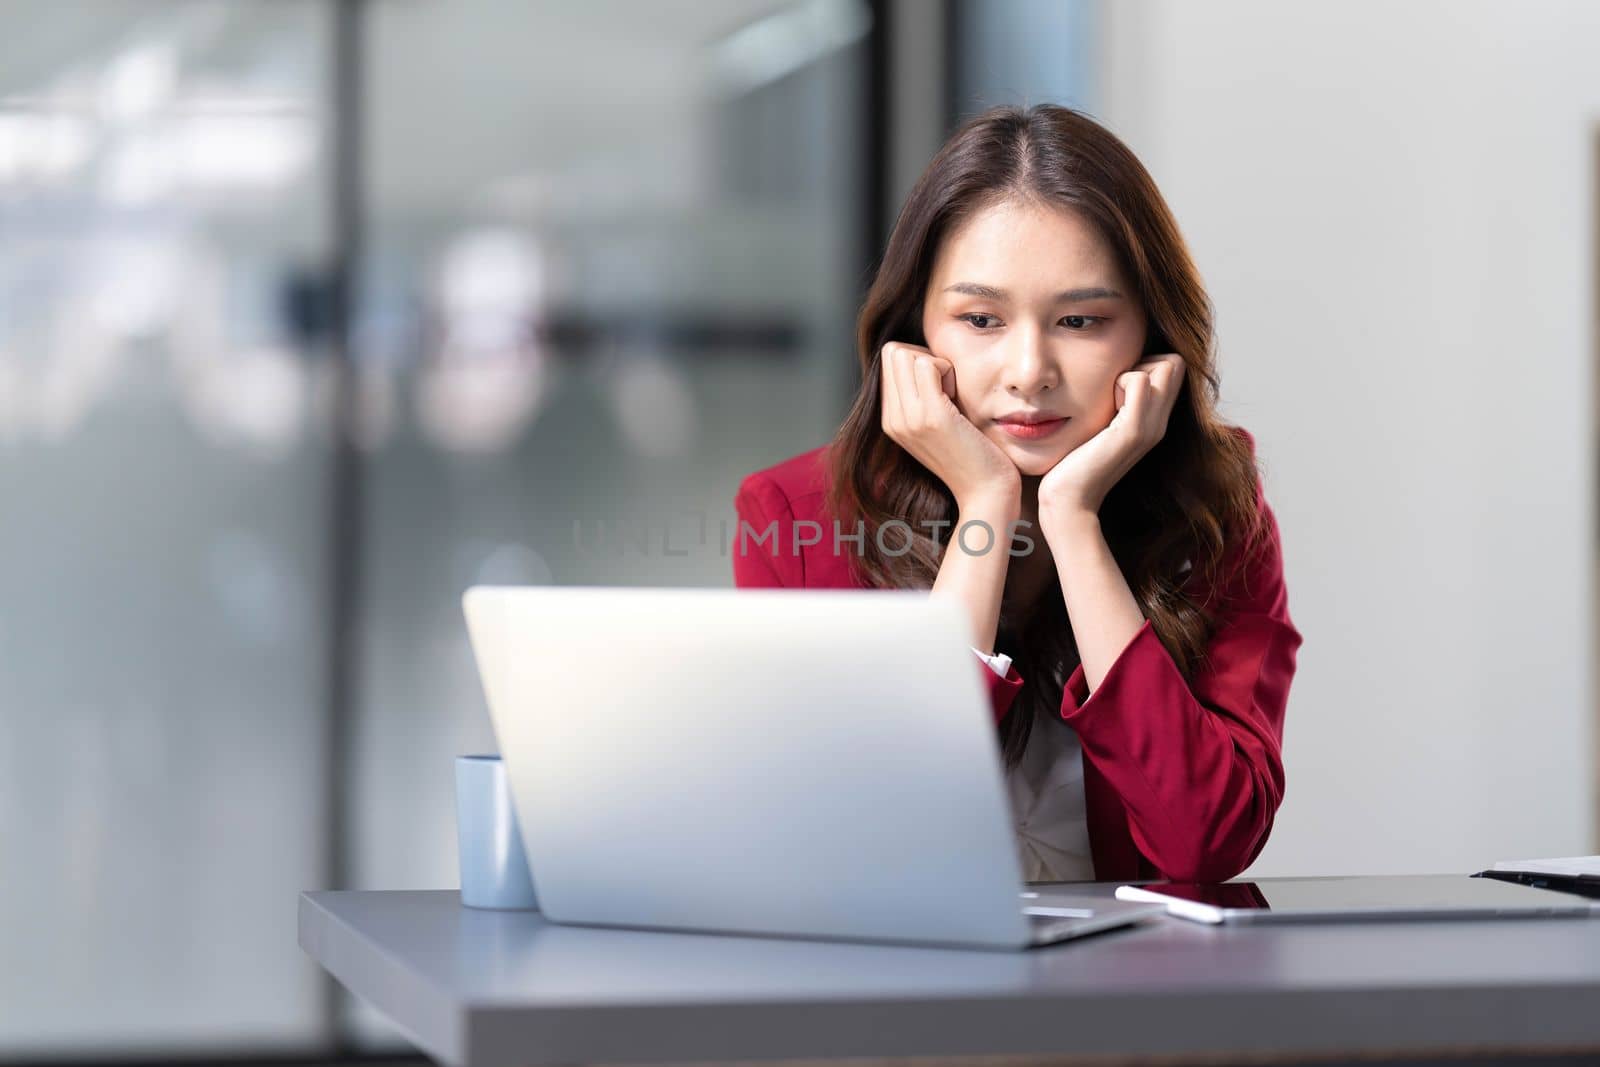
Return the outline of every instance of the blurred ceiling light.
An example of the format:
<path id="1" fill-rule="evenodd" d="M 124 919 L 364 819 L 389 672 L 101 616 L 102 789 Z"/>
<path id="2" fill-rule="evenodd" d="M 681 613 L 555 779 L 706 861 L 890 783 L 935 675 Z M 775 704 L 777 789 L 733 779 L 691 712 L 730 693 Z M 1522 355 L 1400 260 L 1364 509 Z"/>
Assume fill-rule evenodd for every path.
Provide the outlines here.
<path id="1" fill-rule="evenodd" d="M 871 28 L 871 12 L 860 0 L 808 0 L 740 28 L 710 46 L 710 70 L 720 89 L 732 95 L 746 93 L 784 77 L 862 39 Z"/>
<path id="2" fill-rule="evenodd" d="M 490 228 L 465 234 L 450 242 L 441 257 L 438 279 L 439 310 L 452 330 L 461 323 L 485 319 L 511 320 L 519 325 L 532 316 L 544 301 L 544 274 L 537 246 L 525 235 L 512 229 Z"/>
<path id="3" fill-rule="evenodd" d="M 128 237 L 97 241 L 86 254 L 86 283 L 82 303 L 92 320 L 118 341 L 150 336 L 160 332 L 172 320 L 183 281 L 184 258 L 182 245 L 172 239 L 148 237 Z"/>
<path id="4" fill-rule="evenodd" d="M 694 396 L 681 370 L 657 355 L 636 355 L 622 358 L 608 384 L 607 396 L 625 440 L 640 454 L 651 457 L 661 457 L 686 454 L 693 444 L 698 417 Z"/>
<path id="5" fill-rule="evenodd" d="M 100 195 L 111 204 L 127 207 L 150 203 L 183 189 L 198 192 L 280 187 L 297 179 L 313 161 L 315 148 L 309 121 L 293 115 L 223 115 L 190 115 L 166 122 L 157 128 L 141 127 L 117 137 L 100 171 Z"/>
<path id="6" fill-rule="evenodd" d="M 232 275 L 238 268 L 214 234 L 196 232 L 183 242 L 177 271 L 182 283 L 181 298 L 175 301 L 166 337 L 170 371 L 181 410 L 193 427 L 220 446 L 233 447 L 267 461 L 279 460 L 298 446 L 314 414 L 331 412 L 331 389 L 325 364 L 311 366 L 290 345 L 276 339 L 276 330 L 251 329 L 248 340 L 238 337 L 244 331 L 230 299 Z"/>
<path id="7" fill-rule="evenodd" d="M 43 313 L 43 343 L 34 345 L 44 356 L 32 368 L 15 361 L 0 367 L 0 434 L 13 437 L 33 436 L 46 441 L 61 441 L 75 432 L 107 394 L 127 361 L 130 341 L 153 336 L 167 328 L 176 318 L 179 286 L 186 281 L 185 247 L 170 238 L 139 237 L 98 239 L 65 254 L 63 278 L 51 277 L 60 298 L 48 304 Z"/>
<path id="8" fill-rule="evenodd" d="M 425 353 L 423 366 L 416 378 L 415 407 L 422 431 L 440 447 L 459 452 L 488 453 L 508 448 L 541 407 L 544 399 L 545 358 L 538 335 L 546 298 L 543 259 L 538 245 L 528 234 L 498 226 L 469 232 L 452 240 L 440 257 L 434 298 L 441 335 L 436 349 Z"/>
<path id="9" fill-rule="evenodd" d="M 73 175 L 89 159 L 93 146 L 92 124 L 80 117 L 54 114 L 0 111 L 0 183 L 56 183 Z"/>
<path id="10" fill-rule="evenodd" d="M 105 161 L 100 170 L 99 193 L 106 202 L 121 207 L 134 207 L 156 201 L 171 193 L 176 178 L 175 163 L 171 150 L 170 139 L 159 131 L 140 131 L 121 138 L 105 157 Z"/>
<path id="11" fill-rule="evenodd" d="M 123 362 L 123 346 L 91 317 L 63 314 L 54 324 L 56 336 L 52 340 L 49 357 L 29 382 L 23 381 L 24 393 L 18 411 L 38 439 L 53 443 L 64 441 L 81 426 L 94 407 L 108 392 Z"/>
<path id="12" fill-rule="evenodd" d="M 206 115 L 185 117 L 178 123 L 175 156 L 180 175 L 186 184 L 215 188 L 274 187 L 288 183 L 306 170 L 314 158 L 315 142 L 309 122 L 295 115 Z"/>
<path id="13" fill-rule="evenodd" d="M 519 345 L 476 349 L 447 341 L 416 377 L 414 401 L 419 424 L 425 436 L 440 447 L 453 452 L 486 454 L 504 451 L 511 446 L 541 408 L 545 397 L 545 358 L 529 341 Z"/>
<path id="14" fill-rule="evenodd" d="M 150 43 L 128 49 L 109 63 L 99 82 L 99 102 L 101 115 L 110 122 L 125 123 L 148 117 L 158 111 L 171 101 L 176 90 L 178 65 L 175 50 L 170 44 Z"/>
<path id="15" fill-rule="evenodd" d="M 269 345 L 227 352 L 187 368 L 182 382 L 186 393 L 186 408 L 202 430 L 222 444 L 246 447 L 266 459 L 281 458 L 299 440 L 309 405 L 309 385 L 306 365 L 289 349 Z"/>

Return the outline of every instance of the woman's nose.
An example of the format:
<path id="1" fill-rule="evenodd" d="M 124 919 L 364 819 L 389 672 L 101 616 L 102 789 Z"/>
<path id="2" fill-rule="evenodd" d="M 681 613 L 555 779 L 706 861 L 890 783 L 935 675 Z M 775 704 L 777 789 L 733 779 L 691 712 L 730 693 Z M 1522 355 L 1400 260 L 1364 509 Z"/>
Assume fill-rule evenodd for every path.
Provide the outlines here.
<path id="1" fill-rule="evenodd" d="M 1040 330 L 1019 329 L 1014 333 L 1011 349 L 1006 354 L 1003 372 L 1003 382 L 1008 392 L 1015 396 L 1029 397 L 1059 386 L 1060 374 Z"/>

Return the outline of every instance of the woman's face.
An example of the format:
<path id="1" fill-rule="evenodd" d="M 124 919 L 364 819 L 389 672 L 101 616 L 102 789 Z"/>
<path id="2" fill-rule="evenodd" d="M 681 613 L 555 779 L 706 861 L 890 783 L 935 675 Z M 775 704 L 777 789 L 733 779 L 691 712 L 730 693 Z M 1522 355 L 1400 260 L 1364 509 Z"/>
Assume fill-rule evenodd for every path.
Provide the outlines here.
<path id="1" fill-rule="evenodd" d="M 946 236 L 938 250 L 924 301 L 922 326 L 928 349 L 953 363 L 957 408 L 1010 458 L 1023 475 L 1039 476 L 1110 423 L 1116 411 L 1115 380 L 1138 363 L 1145 343 L 1145 318 L 1109 248 L 1093 226 L 1076 212 L 1027 201 L 1007 200 L 980 211 Z M 1017 424 L 1022 416 L 1049 420 L 1030 429 Z"/>

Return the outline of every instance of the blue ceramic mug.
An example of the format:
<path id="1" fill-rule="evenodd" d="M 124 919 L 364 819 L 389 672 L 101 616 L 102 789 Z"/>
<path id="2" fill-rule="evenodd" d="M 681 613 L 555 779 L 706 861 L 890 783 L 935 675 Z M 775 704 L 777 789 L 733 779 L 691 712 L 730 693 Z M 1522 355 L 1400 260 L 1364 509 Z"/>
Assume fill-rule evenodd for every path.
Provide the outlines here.
<path id="1" fill-rule="evenodd" d="M 499 755 L 472 755 L 456 757 L 456 788 L 461 901 L 468 907 L 496 909 L 536 909 L 538 905 L 514 810 L 507 775 Z"/>

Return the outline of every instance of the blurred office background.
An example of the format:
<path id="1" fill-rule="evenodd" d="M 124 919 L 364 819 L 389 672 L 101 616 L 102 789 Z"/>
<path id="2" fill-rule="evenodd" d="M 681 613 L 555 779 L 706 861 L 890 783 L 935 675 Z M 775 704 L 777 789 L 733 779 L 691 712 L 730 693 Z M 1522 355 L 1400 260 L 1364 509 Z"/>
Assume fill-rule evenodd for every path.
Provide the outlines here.
<path id="1" fill-rule="evenodd" d="M 231 0 L 0 4 L 0 648 L 0 1060 L 332 1055 L 405 1049 L 398 1035 L 332 989 L 295 946 L 295 894 L 302 889 L 454 886 L 452 756 L 493 746 L 459 612 L 458 594 L 474 581 L 730 585 L 729 564 L 714 545 L 740 475 L 826 440 L 854 389 L 853 314 L 901 196 L 956 121 L 992 103 L 1069 102 L 1100 116 L 1142 156 L 1176 210 L 1218 306 L 1226 414 L 1255 432 L 1285 540 L 1291 608 L 1306 637 L 1287 724 L 1288 797 L 1255 875 L 1468 871 L 1502 858 L 1597 852 L 1595 691 L 1596 263 L 1600 256 L 1600 9 L 1589 3 L 960 0 L 453 0 Z M 670 515 L 642 552 L 617 534 Z"/>

